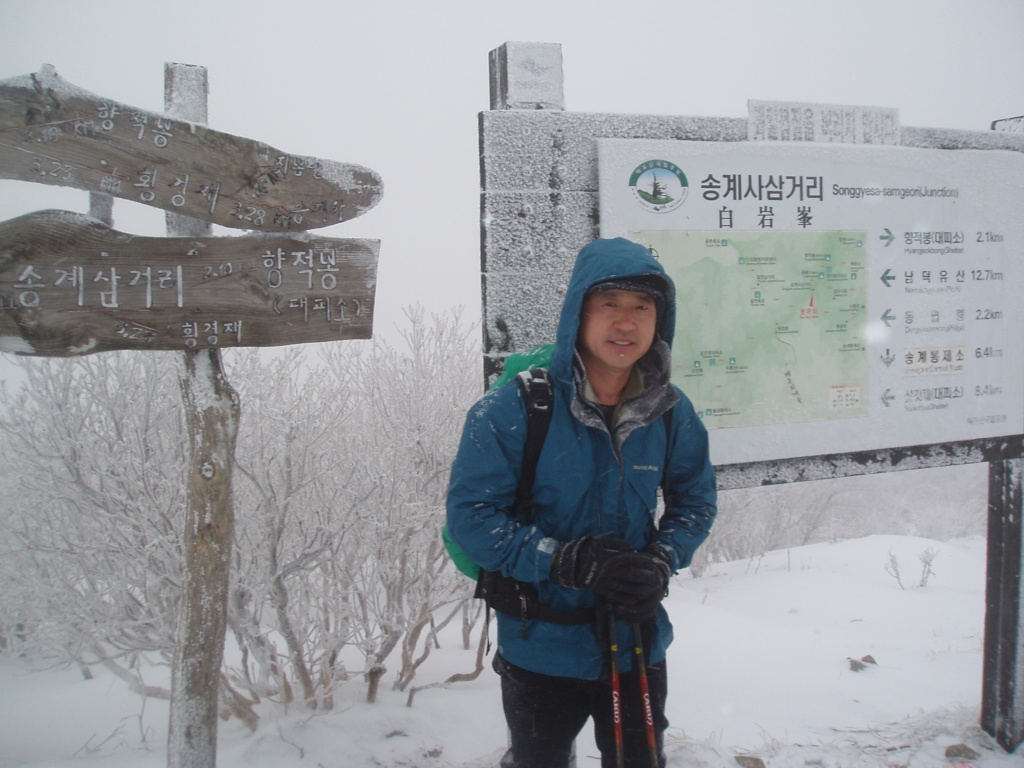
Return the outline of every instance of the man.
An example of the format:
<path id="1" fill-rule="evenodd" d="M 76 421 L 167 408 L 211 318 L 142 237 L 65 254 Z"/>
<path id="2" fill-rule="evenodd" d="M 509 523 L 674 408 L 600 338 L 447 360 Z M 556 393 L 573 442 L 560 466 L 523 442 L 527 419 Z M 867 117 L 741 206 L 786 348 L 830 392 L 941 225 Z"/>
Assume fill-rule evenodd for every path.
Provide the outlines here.
<path id="1" fill-rule="evenodd" d="M 597 240 L 584 247 L 577 258 L 560 316 L 550 367 L 554 396 L 551 420 L 532 486 L 533 522 L 523 521 L 514 510 L 526 432 L 526 411 L 522 389 L 513 382 L 490 392 L 469 412 L 451 477 L 447 506 L 449 535 L 475 563 L 535 587 L 541 606 L 557 611 L 594 614 L 587 623 L 559 623 L 498 613 L 498 649 L 493 664 L 502 679 L 502 697 L 511 743 L 501 768 L 565 768 L 575 736 L 592 716 L 603 768 L 614 768 L 620 746 L 629 766 L 651 766 L 651 753 L 637 671 L 633 667 L 634 625 L 642 625 L 658 761 L 664 765 L 666 679 L 665 652 L 673 631 L 661 602 L 671 574 L 689 565 L 698 546 L 706 539 L 717 510 L 714 472 L 709 459 L 707 433 L 686 396 L 670 382 L 670 349 L 675 327 L 675 286 L 646 248 L 622 238 Z M 620 744 L 613 721 L 610 647 L 616 644 L 625 735 Z M 659 520 L 656 493 L 663 486 L 666 507 Z"/>

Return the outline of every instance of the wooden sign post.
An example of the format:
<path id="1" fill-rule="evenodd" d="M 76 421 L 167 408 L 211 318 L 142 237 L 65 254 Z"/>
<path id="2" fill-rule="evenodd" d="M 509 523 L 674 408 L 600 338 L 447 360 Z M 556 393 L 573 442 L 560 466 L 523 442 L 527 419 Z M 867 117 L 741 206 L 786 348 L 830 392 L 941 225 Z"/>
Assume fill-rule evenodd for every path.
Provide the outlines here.
<path id="1" fill-rule="evenodd" d="M 53 69 L 0 83 L 0 177 L 88 189 L 92 212 L 106 221 L 69 212 L 44 210 L 0 224 L 0 351 L 26 355 L 67 357 L 112 350 L 184 350 L 181 382 L 191 459 L 182 546 L 184 565 L 174 653 L 167 761 L 169 768 L 214 768 L 220 681 L 227 616 L 228 583 L 234 521 L 231 486 L 240 403 L 223 371 L 220 348 L 371 338 L 379 241 L 314 238 L 304 231 L 356 218 L 379 202 L 382 192 L 380 176 L 366 167 L 287 154 L 263 144 L 206 129 L 207 76 L 205 68 L 169 63 L 165 70 L 165 115 L 153 114 L 88 93 L 59 78 Z M 169 238 L 141 237 L 111 230 L 109 195 L 167 209 Z M 210 237 L 210 222 L 258 232 L 244 237 Z"/>
<path id="2" fill-rule="evenodd" d="M 232 482 L 236 441 L 241 408 L 238 396 L 226 378 L 218 348 L 185 351 L 181 385 L 189 445 L 189 465 L 182 547 L 184 565 L 173 656 L 167 763 L 168 768 L 215 768 L 220 679 L 227 622 L 227 610 L 234 525 Z M 202 123 L 207 119 L 208 83 L 206 68 L 167 63 L 165 67 L 165 109 L 169 114 Z M 209 234 L 210 224 L 178 214 L 168 214 L 167 226 L 169 237 L 201 237 Z"/>

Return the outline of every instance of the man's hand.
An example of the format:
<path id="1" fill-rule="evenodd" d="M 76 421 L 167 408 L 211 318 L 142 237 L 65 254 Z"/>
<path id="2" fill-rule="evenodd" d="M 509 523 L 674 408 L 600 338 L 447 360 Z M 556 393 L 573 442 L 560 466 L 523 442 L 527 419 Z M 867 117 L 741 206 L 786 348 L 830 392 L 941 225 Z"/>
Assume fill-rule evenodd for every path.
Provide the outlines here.
<path id="1" fill-rule="evenodd" d="M 631 622 L 641 622 L 653 617 L 657 607 L 666 594 L 671 572 L 669 556 L 665 550 L 653 545 L 640 552 L 631 551 L 626 541 L 585 537 L 565 543 L 557 550 L 553 559 L 550 574 L 553 581 L 567 587 L 578 589 L 587 589 L 604 598 L 610 608 L 622 619 Z"/>
<path id="2" fill-rule="evenodd" d="M 630 549 L 628 542 L 611 539 L 597 539 L 588 536 L 565 543 L 556 550 L 552 563 L 550 573 L 551 579 L 561 585 L 576 589 L 586 588 L 600 595 L 605 595 L 615 588 L 619 566 L 617 559 L 629 553 Z"/>
<path id="3" fill-rule="evenodd" d="M 630 623 L 642 623 L 654 617 L 657 607 L 666 595 L 671 574 L 670 556 L 663 548 L 652 545 L 639 552 L 629 554 L 628 575 L 625 579 L 631 588 L 619 594 L 607 596 L 610 609 L 620 618 Z"/>

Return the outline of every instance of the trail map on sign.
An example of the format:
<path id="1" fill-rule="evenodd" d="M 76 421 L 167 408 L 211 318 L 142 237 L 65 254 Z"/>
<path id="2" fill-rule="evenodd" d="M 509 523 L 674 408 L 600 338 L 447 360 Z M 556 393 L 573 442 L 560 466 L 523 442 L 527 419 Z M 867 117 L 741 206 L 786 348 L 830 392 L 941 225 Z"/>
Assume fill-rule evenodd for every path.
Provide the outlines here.
<path id="1" fill-rule="evenodd" d="M 751 426 L 867 416 L 867 349 L 864 335 L 867 319 L 865 232 L 716 231 L 649 231 L 636 233 L 633 238 L 653 248 L 676 284 L 678 294 L 677 327 L 673 349 L 673 381 L 686 392 L 709 428 Z"/>

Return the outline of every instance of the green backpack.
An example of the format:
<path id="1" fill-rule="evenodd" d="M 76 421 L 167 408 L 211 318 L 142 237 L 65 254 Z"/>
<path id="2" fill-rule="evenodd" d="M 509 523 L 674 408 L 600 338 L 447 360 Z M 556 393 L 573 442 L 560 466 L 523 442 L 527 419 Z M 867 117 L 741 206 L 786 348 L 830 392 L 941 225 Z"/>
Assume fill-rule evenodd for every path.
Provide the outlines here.
<path id="1" fill-rule="evenodd" d="M 533 397 L 534 388 L 527 386 L 528 381 L 518 377 L 523 373 L 546 367 L 550 361 L 553 345 L 543 345 L 509 356 L 506 360 L 504 371 L 489 388 L 493 390 L 516 378 L 524 388 L 529 414 L 527 438 L 522 474 L 531 477 L 529 484 L 532 488 L 532 478 L 546 432 L 546 421 L 550 416 L 550 407 L 545 411 L 542 403 L 535 403 Z M 466 555 L 450 537 L 447 525 L 442 528 L 442 537 L 445 548 L 459 571 L 475 581 L 479 579 L 481 568 Z M 524 483 L 521 476 L 520 488 L 517 494 L 517 504 L 521 499 Z"/>
<path id="2" fill-rule="evenodd" d="M 519 367 L 546 364 L 550 356 L 550 347 L 533 349 L 516 356 L 510 357 L 504 374 L 493 386 L 499 386 L 513 377 L 522 390 L 527 409 L 527 426 L 521 470 L 513 507 L 515 515 L 527 523 L 532 523 L 534 516 L 532 492 L 537 465 L 551 420 L 554 402 L 554 390 L 547 368 L 537 367 L 516 371 Z M 518 617 L 522 622 L 524 640 L 527 634 L 528 620 L 535 619 L 562 625 L 589 624 L 595 620 L 595 609 L 567 610 L 556 610 L 541 604 L 534 586 L 482 568 L 467 557 L 451 540 L 446 527 L 442 532 L 446 547 L 459 569 L 477 582 L 474 597 L 483 600 L 488 609 Z"/>

